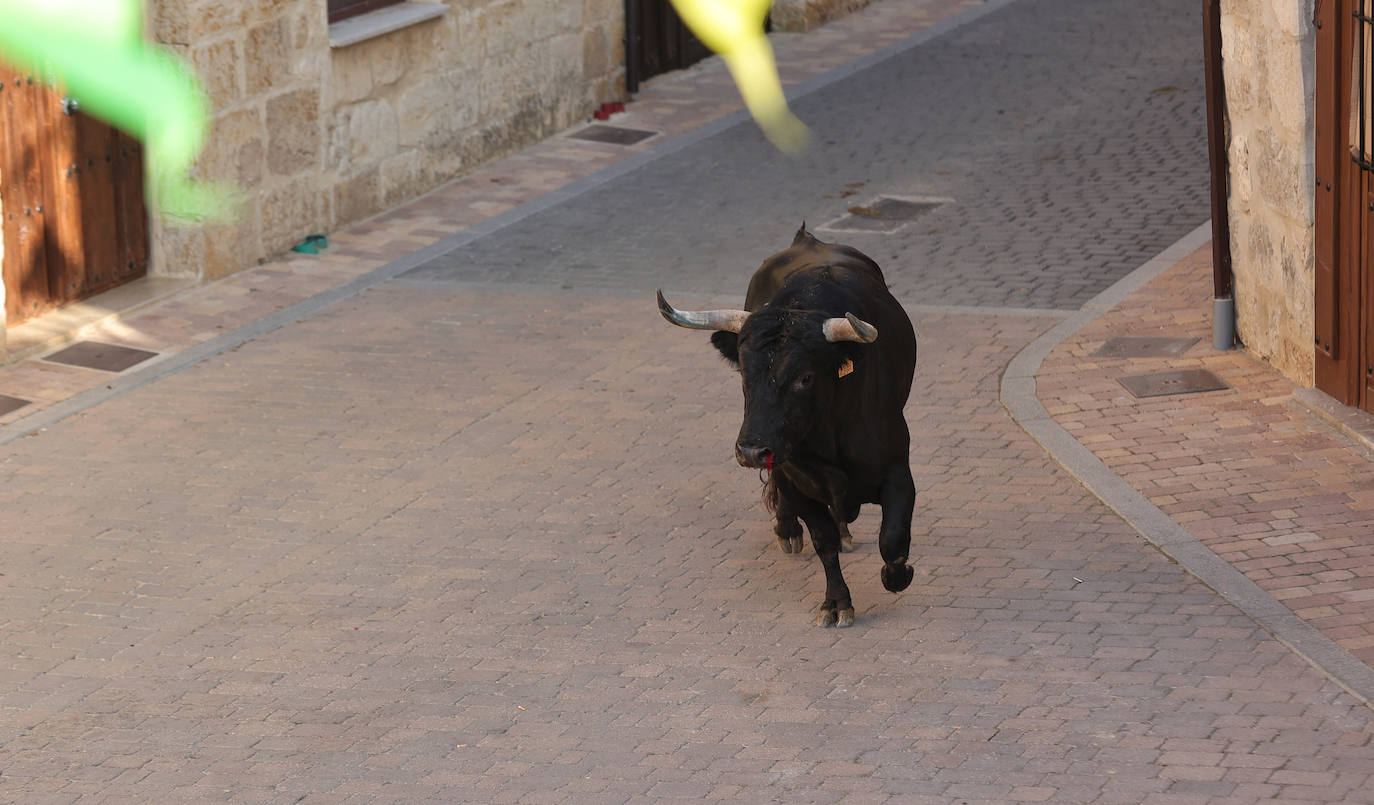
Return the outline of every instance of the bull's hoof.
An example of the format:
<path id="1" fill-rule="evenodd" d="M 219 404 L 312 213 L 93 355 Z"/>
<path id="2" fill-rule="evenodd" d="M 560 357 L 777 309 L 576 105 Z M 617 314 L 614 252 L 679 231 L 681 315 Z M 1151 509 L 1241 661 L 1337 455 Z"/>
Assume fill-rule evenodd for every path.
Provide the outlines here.
<path id="1" fill-rule="evenodd" d="M 792 554 L 802 553 L 803 548 L 803 539 L 801 535 L 791 537 L 777 536 L 777 542 L 783 553 Z"/>
<path id="2" fill-rule="evenodd" d="M 827 608 L 823 606 L 814 621 L 814 625 L 825 628 L 830 627 L 845 628 L 851 626 L 854 622 L 855 616 L 853 607 L 843 609 Z"/>
<path id="3" fill-rule="evenodd" d="M 900 592 L 908 587 L 914 576 L 914 571 L 912 567 L 904 563 L 898 564 L 884 564 L 880 572 L 881 581 L 886 590 L 893 592 Z"/>

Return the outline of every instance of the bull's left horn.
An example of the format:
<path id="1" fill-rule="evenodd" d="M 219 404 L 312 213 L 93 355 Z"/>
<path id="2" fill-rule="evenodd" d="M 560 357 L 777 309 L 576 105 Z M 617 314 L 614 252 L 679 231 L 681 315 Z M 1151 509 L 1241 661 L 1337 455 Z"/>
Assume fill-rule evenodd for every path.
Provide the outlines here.
<path id="1" fill-rule="evenodd" d="M 845 341 L 852 341 L 862 343 L 871 343 L 877 339 L 878 333 L 876 327 L 856 317 L 850 313 L 846 313 L 844 318 L 829 318 L 823 324 L 822 329 L 826 340 L 830 342 Z"/>
<path id="2" fill-rule="evenodd" d="M 670 306 L 659 289 L 657 293 L 658 308 L 666 320 L 678 326 L 693 329 L 720 330 L 738 333 L 749 315 L 748 311 L 735 310 L 682 311 Z"/>

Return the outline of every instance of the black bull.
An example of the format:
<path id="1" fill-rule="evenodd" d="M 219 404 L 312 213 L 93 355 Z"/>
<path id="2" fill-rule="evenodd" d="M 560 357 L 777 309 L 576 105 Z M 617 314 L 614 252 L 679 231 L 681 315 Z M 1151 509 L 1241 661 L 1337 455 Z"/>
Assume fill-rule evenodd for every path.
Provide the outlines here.
<path id="1" fill-rule="evenodd" d="M 736 445 L 736 457 L 741 465 L 769 470 L 769 500 L 776 513 L 775 533 L 784 552 L 800 552 L 802 531 L 798 518 L 805 523 L 826 575 L 826 597 L 815 623 L 822 626 L 849 626 L 855 617 L 850 592 L 841 572 L 839 554 L 862 503 L 878 503 L 883 508 L 878 548 L 884 561 L 881 578 L 886 590 L 905 590 L 914 575 L 908 561 L 915 492 L 909 465 L 909 432 L 903 413 L 913 380 L 917 346 L 911 320 L 889 291 L 878 264 L 854 248 L 818 241 L 803 225 L 789 248 L 767 259 L 752 277 L 743 310 L 678 311 L 657 295 L 661 312 L 672 323 L 689 328 L 714 330 L 711 341 L 723 356 L 740 368 L 746 410 Z"/>

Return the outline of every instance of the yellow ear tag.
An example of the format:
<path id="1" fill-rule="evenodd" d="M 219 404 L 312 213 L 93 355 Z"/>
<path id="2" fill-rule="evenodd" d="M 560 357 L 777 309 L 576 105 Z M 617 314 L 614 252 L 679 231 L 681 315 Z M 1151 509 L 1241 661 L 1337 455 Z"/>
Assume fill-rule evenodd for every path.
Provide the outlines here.
<path id="1" fill-rule="evenodd" d="M 846 359 L 839 369 L 838 373 L 838 377 L 842 378 L 850 374 L 854 371 L 854 366 L 852 360 Z"/>

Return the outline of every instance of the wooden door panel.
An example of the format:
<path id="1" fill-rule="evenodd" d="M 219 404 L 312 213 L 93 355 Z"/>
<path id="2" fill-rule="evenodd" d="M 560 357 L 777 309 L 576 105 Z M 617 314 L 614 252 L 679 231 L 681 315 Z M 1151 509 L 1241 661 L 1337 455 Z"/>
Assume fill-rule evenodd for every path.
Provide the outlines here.
<path id="1" fill-rule="evenodd" d="M 117 284 L 146 275 L 148 265 L 148 217 L 143 194 L 143 159 L 141 143 L 127 134 L 116 130 L 113 134 L 112 150 L 114 155 L 113 180 L 116 237 L 119 247 L 113 270 Z"/>
<path id="2" fill-rule="evenodd" d="M 1340 144 L 1344 138 L 1341 131 L 1341 70 L 1339 26 L 1334 0 L 1320 0 L 1316 10 L 1315 172 L 1316 176 L 1315 203 L 1315 344 L 1319 387 L 1331 386 L 1338 371 L 1335 363 L 1340 344 L 1337 325 L 1338 317 L 1339 220 L 1337 200 L 1340 196 L 1344 154 Z"/>
<path id="3" fill-rule="evenodd" d="M 13 324 L 46 312 L 55 306 L 48 289 L 48 272 L 45 221 L 50 212 L 46 206 L 43 164 L 38 129 L 30 123 L 38 118 L 42 95 L 41 87 L 24 76 L 4 69 L 0 75 L 0 171 L 0 202 L 3 206 L 4 228 L 3 280 L 6 290 L 6 313 L 8 323 Z"/>
<path id="4" fill-rule="evenodd" d="M 1316 53 L 1315 132 L 1315 269 L 1314 280 L 1315 386 L 1346 405 L 1361 405 L 1365 399 L 1363 373 L 1366 351 L 1365 320 L 1369 314 L 1365 277 L 1370 263 L 1371 188 L 1369 167 L 1374 146 L 1366 114 L 1374 85 L 1369 68 L 1374 59 L 1374 45 L 1366 19 L 1374 8 L 1374 0 L 1318 0 L 1315 6 Z"/>
<path id="5" fill-rule="evenodd" d="M 64 104 L 62 95 L 7 70 L 0 77 L 0 201 L 4 206 L 4 275 L 7 322 L 10 326 L 146 274 L 148 247 L 147 214 L 143 198 L 142 147 L 130 137 Z"/>
<path id="6" fill-rule="evenodd" d="M 1350 346 L 1339 357 L 1349 383 L 1348 404 L 1374 411 L 1374 395 L 1370 392 L 1374 381 L 1374 351 L 1370 336 L 1371 318 L 1374 314 L 1374 201 L 1374 42 L 1374 0 L 1349 0 L 1352 34 L 1347 40 L 1350 67 L 1345 97 L 1349 98 L 1347 135 L 1352 185 L 1358 186 L 1358 194 L 1350 200 L 1350 209 L 1343 217 L 1356 231 L 1349 232 L 1341 239 L 1352 246 L 1351 258 L 1339 270 L 1338 290 L 1341 300 L 1337 320 L 1340 338 Z"/>
<path id="7" fill-rule="evenodd" d="M 1352 345 L 1350 352 L 1351 374 L 1355 388 L 1354 398 L 1346 404 L 1359 406 L 1374 413 L 1374 218 L 1374 172 L 1361 169 L 1361 187 L 1364 193 L 1359 212 L 1362 246 L 1360 260 L 1352 265 L 1351 280 L 1358 285 L 1352 289 L 1352 296 L 1358 300 L 1357 314 L 1349 316 Z"/>
<path id="8" fill-rule="evenodd" d="M 77 299 L 114 287 L 116 280 L 116 267 L 120 252 L 117 232 L 114 181 L 114 129 L 88 116 L 78 113 L 73 115 L 76 133 L 75 168 L 69 167 L 65 174 L 72 173 L 66 180 L 79 200 L 82 273 Z"/>
<path id="9" fill-rule="evenodd" d="M 84 246 L 81 229 L 83 223 L 80 194 L 71 181 L 78 150 L 76 126 L 59 113 L 56 99 L 50 96 L 45 98 L 39 109 L 40 138 L 42 142 L 45 198 L 50 224 L 46 229 L 49 271 L 49 294 L 59 304 L 76 299 L 84 283 Z"/>

